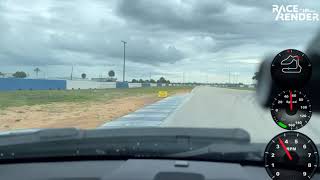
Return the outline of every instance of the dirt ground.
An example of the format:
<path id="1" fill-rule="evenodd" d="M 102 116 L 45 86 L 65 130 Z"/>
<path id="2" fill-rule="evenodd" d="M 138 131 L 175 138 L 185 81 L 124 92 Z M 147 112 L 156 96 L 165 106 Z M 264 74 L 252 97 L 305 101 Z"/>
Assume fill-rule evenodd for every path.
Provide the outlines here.
<path id="1" fill-rule="evenodd" d="M 54 103 L 43 105 L 39 105 L 15 107 L 11 107 L 0 111 L 0 130 L 7 130 L 31 128 L 58 128 L 65 127 L 88 128 L 95 128 L 104 123 L 132 112 L 148 104 L 161 100 L 154 95 L 146 95 L 148 96 L 130 97 L 122 98 L 105 102 L 94 102 L 72 103 Z"/>

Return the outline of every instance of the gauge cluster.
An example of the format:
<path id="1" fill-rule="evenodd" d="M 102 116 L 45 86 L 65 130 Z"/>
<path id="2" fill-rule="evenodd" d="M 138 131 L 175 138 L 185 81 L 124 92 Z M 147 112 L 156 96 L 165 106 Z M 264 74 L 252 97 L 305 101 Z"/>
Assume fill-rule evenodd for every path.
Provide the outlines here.
<path id="1" fill-rule="evenodd" d="M 271 66 L 271 74 L 273 80 L 280 90 L 273 99 L 270 110 L 272 118 L 277 126 L 285 130 L 286 131 L 277 135 L 267 144 L 264 156 L 265 162 L 265 167 L 271 179 L 282 180 L 307 180 L 312 178 L 318 167 L 319 161 L 319 157 L 317 148 L 313 141 L 306 135 L 297 131 L 306 126 L 310 120 L 312 115 L 312 104 L 311 99 L 307 95 L 311 93 L 306 91 L 304 88 L 311 77 L 312 73 L 312 66 L 306 54 L 300 51 L 293 49 L 287 49 L 276 55 Z"/>
<path id="2" fill-rule="evenodd" d="M 284 179 L 288 180 L 293 179 L 297 180 L 310 179 L 315 172 L 318 166 L 319 161 L 318 152 L 316 146 L 310 138 L 303 134 L 298 132 L 289 131 L 280 134 L 274 137 L 267 146 L 265 153 L 265 166 L 269 175 L 273 179 Z"/>
<path id="3" fill-rule="evenodd" d="M 307 96 L 306 94 L 301 91 L 297 90 L 285 90 L 281 92 L 274 99 L 271 105 L 271 114 L 273 119 L 276 123 L 279 126 L 284 129 L 291 130 L 296 130 L 301 128 L 307 124 L 311 118 L 312 112 L 312 107 L 311 102 Z"/>
<path id="4" fill-rule="evenodd" d="M 271 73 L 272 77 L 275 82 L 279 87 L 288 88 L 301 88 L 305 86 L 307 84 L 311 77 L 312 73 L 312 66 L 309 59 L 306 54 L 298 50 L 292 49 L 287 49 L 277 54 L 274 58 L 271 65 Z"/>

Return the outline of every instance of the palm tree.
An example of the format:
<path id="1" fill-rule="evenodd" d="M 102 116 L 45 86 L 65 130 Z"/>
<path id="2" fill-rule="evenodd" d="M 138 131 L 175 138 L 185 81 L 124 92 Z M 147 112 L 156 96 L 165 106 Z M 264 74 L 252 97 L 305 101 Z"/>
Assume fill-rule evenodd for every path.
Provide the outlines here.
<path id="1" fill-rule="evenodd" d="M 38 77 L 38 73 L 41 71 L 38 67 L 34 69 L 35 74 L 36 72 L 36 77 Z"/>
<path id="2" fill-rule="evenodd" d="M 86 78 L 86 74 L 84 73 L 81 74 L 82 79 L 85 79 Z"/>
<path id="3" fill-rule="evenodd" d="M 115 72 L 112 70 L 111 69 L 108 73 L 109 77 L 114 77 L 115 76 Z"/>

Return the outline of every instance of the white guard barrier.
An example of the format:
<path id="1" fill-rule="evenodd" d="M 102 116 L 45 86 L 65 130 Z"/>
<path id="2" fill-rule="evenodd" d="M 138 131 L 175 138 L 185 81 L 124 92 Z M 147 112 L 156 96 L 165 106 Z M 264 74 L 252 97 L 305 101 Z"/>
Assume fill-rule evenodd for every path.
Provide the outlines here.
<path id="1" fill-rule="evenodd" d="M 129 84 L 129 88 L 137 88 L 142 87 L 142 84 L 140 83 L 127 83 Z"/>
<path id="2" fill-rule="evenodd" d="M 93 81 L 75 80 L 67 80 L 66 85 L 66 86 L 68 90 L 75 89 L 103 89 L 112 88 L 116 88 L 116 83 L 114 82 L 99 82 Z"/>

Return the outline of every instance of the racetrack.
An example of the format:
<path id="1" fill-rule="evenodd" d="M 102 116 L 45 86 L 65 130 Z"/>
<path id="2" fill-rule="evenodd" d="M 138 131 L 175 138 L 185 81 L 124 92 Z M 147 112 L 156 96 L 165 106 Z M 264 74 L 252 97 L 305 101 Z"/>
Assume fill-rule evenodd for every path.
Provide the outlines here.
<path id="1" fill-rule="evenodd" d="M 242 128 L 250 133 L 252 142 L 260 142 L 264 143 L 268 142 L 276 135 L 281 132 L 285 131 L 275 124 L 271 116 L 269 109 L 264 109 L 260 107 L 256 100 L 254 91 L 240 90 L 222 88 L 218 88 L 201 86 L 194 89 L 190 95 L 189 100 L 185 102 L 182 106 L 169 116 L 161 126 L 182 127 L 192 127 L 215 128 Z M 312 118 L 306 126 L 298 130 L 298 131 L 303 133 L 312 138 L 315 143 L 320 143 L 320 116 L 313 114 Z"/>

